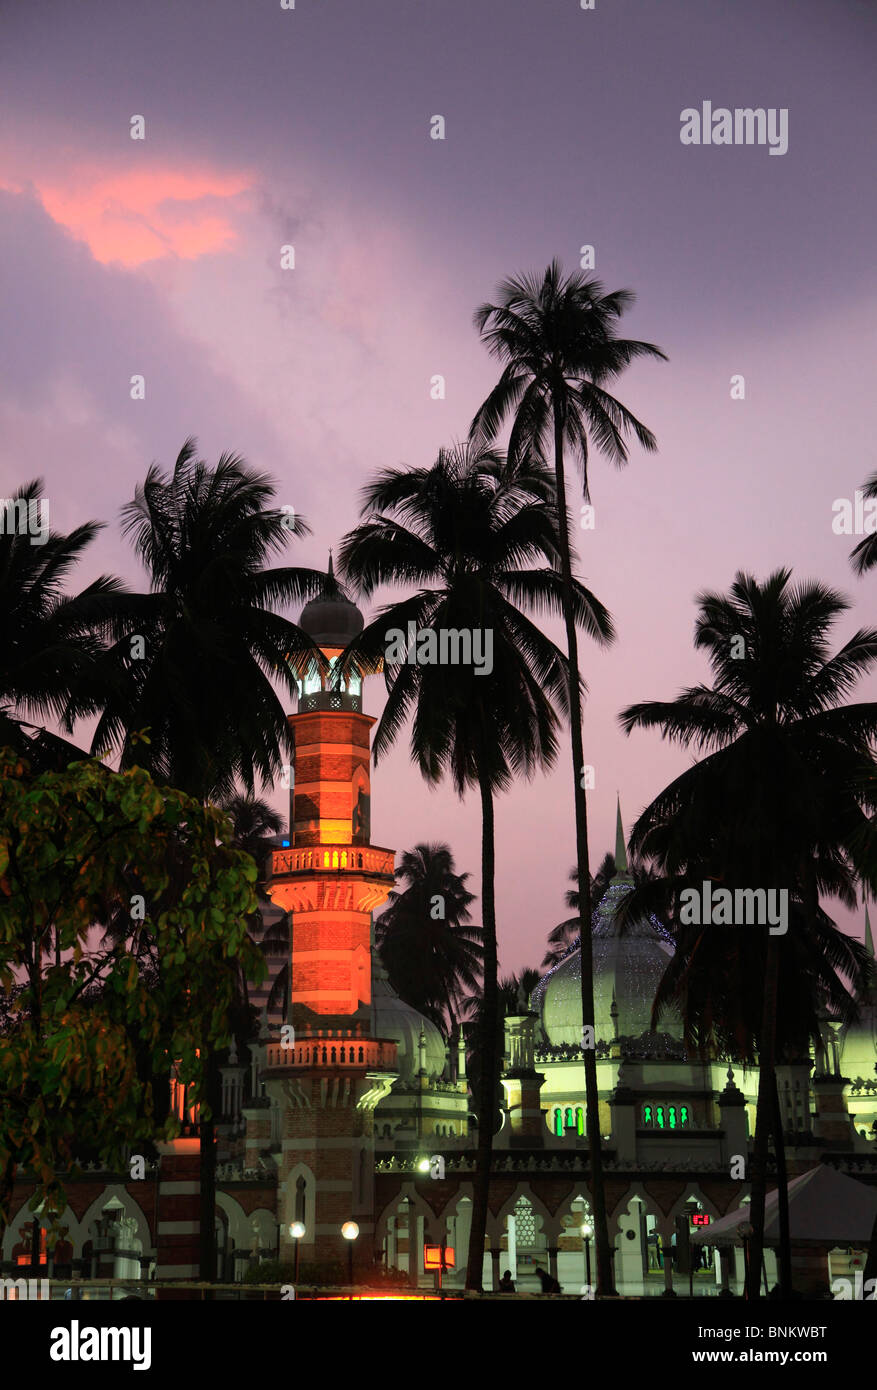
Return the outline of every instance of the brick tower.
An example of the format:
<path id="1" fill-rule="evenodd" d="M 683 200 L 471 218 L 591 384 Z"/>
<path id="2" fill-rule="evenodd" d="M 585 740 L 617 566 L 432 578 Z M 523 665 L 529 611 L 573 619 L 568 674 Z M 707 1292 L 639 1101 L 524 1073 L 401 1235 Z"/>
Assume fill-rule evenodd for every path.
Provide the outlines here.
<path id="1" fill-rule="evenodd" d="M 330 556 L 328 585 L 302 612 L 300 624 L 331 662 L 326 678 L 315 669 L 299 683 L 297 710 L 290 718 L 294 741 L 289 847 L 274 852 L 269 890 L 273 903 L 292 913 L 290 1016 L 295 1038 L 267 1045 L 263 1075 L 269 1094 L 282 1106 L 283 1124 L 278 1207 L 281 1259 L 293 1257 L 289 1223 L 302 1221 L 301 1260 L 323 1264 L 348 1260 L 349 1249 L 340 1228 L 351 1220 L 360 1228 L 352 1247 L 355 1264 L 369 1267 L 373 1250 L 373 1111 L 395 1080 L 396 1045 L 371 1036 L 371 914 L 393 887 L 394 852 L 370 844 L 370 730 L 375 721 L 361 707 L 362 675 L 352 671 L 343 689 L 332 673 L 341 651 L 363 626 L 362 616 L 334 581 Z"/>

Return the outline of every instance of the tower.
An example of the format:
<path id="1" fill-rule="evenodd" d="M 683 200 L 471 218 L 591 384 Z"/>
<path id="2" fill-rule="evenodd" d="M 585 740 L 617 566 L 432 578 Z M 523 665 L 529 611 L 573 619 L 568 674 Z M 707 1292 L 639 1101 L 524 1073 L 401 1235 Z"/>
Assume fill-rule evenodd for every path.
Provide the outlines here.
<path id="1" fill-rule="evenodd" d="M 280 1104 L 283 1119 L 278 1209 L 282 1259 L 291 1257 L 290 1222 L 301 1221 L 305 1227 L 301 1258 L 334 1263 L 348 1253 L 340 1227 L 354 1220 L 360 1229 L 352 1251 L 357 1264 L 370 1264 L 373 1244 L 373 1111 L 395 1078 L 396 1045 L 371 1036 L 371 912 L 385 900 L 394 884 L 394 852 L 370 843 L 370 732 L 375 718 L 362 713 L 362 674 L 353 670 L 343 685 L 336 675 L 338 657 L 363 625 L 362 615 L 335 582 L 330 556 L 328 580 L 323 592 L 306 606 L 299 622 L 329 660 L 329 673 L 323 676 L 315 665 L 298 683 L 297 712 L 290 716 L 295 748 L 291 791 L 289 848 L 274 851 L 269 892 L 274 903 L 292 913 L 290 1015 L 295 1037 L 267 1045 L 263 1075 L 269 1095 Z"/>

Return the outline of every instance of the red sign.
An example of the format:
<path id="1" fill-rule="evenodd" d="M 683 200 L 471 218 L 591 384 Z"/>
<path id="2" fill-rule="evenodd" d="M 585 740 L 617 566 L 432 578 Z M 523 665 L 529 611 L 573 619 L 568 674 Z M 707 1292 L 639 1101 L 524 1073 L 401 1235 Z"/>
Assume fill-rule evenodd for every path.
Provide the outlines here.
<path id="1" fill-rule="evenodd" d="M 455 1250 L 451 1247 L 444 1247 L 444 1260 L 442 1264 L 442 1247 L 438 1245 L 424 1245 L 424 1270 L 439 1270 L 443 1268 L 455 1268 Z"/>
<path id="2" fill-rule="evenodd" d="M 710 1224 L 711 1220 L 710 1214 L 702 1213 L 696 1213 L 692 1215 L 692 1224 L 695 1226 L 706 1226 Z"/>

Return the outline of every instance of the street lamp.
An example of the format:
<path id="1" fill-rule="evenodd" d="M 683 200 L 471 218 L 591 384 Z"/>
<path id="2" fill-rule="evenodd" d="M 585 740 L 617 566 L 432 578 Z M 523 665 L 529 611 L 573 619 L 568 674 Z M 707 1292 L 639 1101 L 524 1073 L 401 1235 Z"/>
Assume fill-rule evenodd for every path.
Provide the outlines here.
<path id="1" fill-rule="evenodd" d="M 587 1221 L 582 1224 L 580 1229 L 584 1244 L 586 1267 L 586 1283 L 590 1289 L 591 1281 L 590 1240 L 593 1235 L 593 1226 Z"/>
<path id="2" fill-rule="evenodd" d="M 341 1229 L 342 1236 L 348 1241 L 348 1263 L 349 1283 L 352 1289 L 354 1280 L 353 1275 L 353 1243 L 359 1235 L 359 1228 L 356 1222 L 352 1221 L 346 1221 Z"/>
<path id="3" fill-rule="evenodd" d="M 304 1237 L 306 1230 L 305 1226 L 301 1221 L 292 1222 L 289 1228 L 290 1237 L 294 1240 L 295 1244 L 294 1277 L 294 1282 L 298 1284 L 299 1269 L 300 1240 Z"/>

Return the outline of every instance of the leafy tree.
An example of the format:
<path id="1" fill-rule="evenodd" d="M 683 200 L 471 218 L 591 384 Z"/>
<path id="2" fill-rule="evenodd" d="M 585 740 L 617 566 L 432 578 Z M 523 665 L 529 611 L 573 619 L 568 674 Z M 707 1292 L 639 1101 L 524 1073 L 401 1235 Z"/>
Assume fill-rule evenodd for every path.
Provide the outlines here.
<path id="1" fill-rule="evenodd" d="M 565 277 L 556 259 L 548 266 L 541 280 L 532 276 L 512 277 L 498 286 L 499 303 L 481 305 L 474 320 L 490 352 L 505 364 L 500 379 L 473 419 L 472 435 L 494 440 L 506 417 L 513 416 L 508 455 L 514 464 L 534 454 L 543 459 L 549 439 L 553 442 L 557 529 L 557 556 L 568 657 L 568 701 L 573 774 L 578 889 L 582 920 L 591 922 L 590 875 L 579 665 L 575 609 L 574 551 L 569 536 L 565 452 L 570 450 L 582 469 L 582 496 L 589 501 L 588 470 L 591 441 L 617 466 L 627 463 L 626 437 L 632 432 L 644 449 L 655 450 L 653 434 L 606 389 L 635 358 L 666 358 L 653 344 L 616 337 L 614 326 L 635 299 L 626 289 L 605 294 L 600 282 L 577 273 Z M 596 1056 L 592 1049 L 583 1049 L 588 1137 L 592 1172 L 598 1293 L 610 1293 L 613 1285 L 603 1177 Z M 594 1025 L 592 945 L 590 931 L 582 933 L 581 976 L 583 1025 Z"/>
<path id="2" fill-rule="evenodd" d="M 223 1043 L 238 968 L 258 972 L 261 960 L 247 940 L 246 920 L 254 905 L 255 869 L 249 857 L 231 847 L 229 826 L 223 815 L 172 789 L 159 789 L 142 769 L 116 774 L 95 761 L 74 762 L 66 771 L 34 774 L 14 750 L 2 750 L 0 764 L 0 990 L 13 1001 L 0 1041 L 3 1104 L 0 1108 L 0 1223 L 8 1221 L 11 1189 L 18 1171 L 34 1172 L 37 1184 L 33 1206 L 42 1198 L 55 1213 L 65 1206 L 62 1174 L 85 1148 L 118 1165 L 131 1146 L 174 1133 L 174 1120 L 155 1110 L 151 1078 L 178 1064 L 181 1081 L 201 1084 L 204 1048 Z M 95 952 L 89 946 L 92 924 L 105 913 L 107 902 L 147 920 L 155 948 L 153 972 L 149 975 L 119 941 Z M 149 1055 L 149 1068 L 138 1067 L 138 1047 Z"/>

